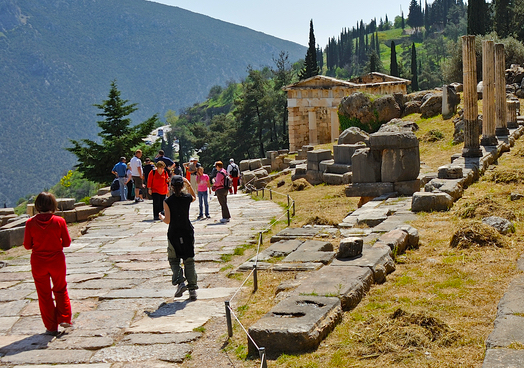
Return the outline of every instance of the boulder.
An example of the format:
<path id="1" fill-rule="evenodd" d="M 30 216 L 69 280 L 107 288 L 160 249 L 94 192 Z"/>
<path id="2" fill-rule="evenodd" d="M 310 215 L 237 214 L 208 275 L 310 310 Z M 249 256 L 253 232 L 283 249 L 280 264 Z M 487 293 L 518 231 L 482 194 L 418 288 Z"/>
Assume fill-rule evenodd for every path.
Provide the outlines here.
<path id="1" fill-rule="evenodd" d="M 510 221 L 506 219 L 499 217 L 495 216 L 491 216 L 482 219 L 482 222 L 494 228 L 500 233 L 504 235 L 515 232 L 515 228 L 514 224 Z"/>
<path id="2" fill-rule="evenodd" d="M 521 84 L 524 78 L 524 68 L 517 64 L 513 64 L 505 71 L 506 77 L 506 83 L 509 84 L 515 84 L 513 83 Z"/>
<path id="3" fill-rule="evenodd" d="M 388 123 L 384 124 L 380 127 L 379 131 L 388 131 L 392 132 L 409 131 L 414 132 L 419 130 L 419 125 L 412 121 L 406 121 L 399 119 L 396 118 L 391 120 Z"/>
<path id="4" fill-rule="evenodd" d="M 415 101 L 417 100 L 413 101 L 410 101 L 406 102 L 403 113 L 403 116 L 407 116 L 414 113 L 421 113 L 420 108 L 422 104 L 422 102 L 420 101 Z"/>
<path id="5" fill-rule="evenodd" d="M 120 198 L 115 196 L 112 196 L 110 192 L 103 195 L 97 195 L 90 198 L 89 202 L 91 206 L 102 207 L 108 207 L 112 205 L 115 202 L 120 200 Z"/>
<path id="6" fill-rule="evenodd" d="M 422 118 L 427 118 L 439 115 L 442 111 L 442 94 L 432 94 L 426 98 L 425 97 L 425 102 L 421 105 L 420 110 Z"/>
<path id="7" fill-rule="evenodd" d="M 370 112 L 374 114 L 376 110 L 378 114 L 375 119 L 371 120 L 377 120 L 381 122 L 387 122 L 395 118 L 400 118 L 402 114 L 401 108 L 398 104 L 393 95 L 387 95 L 380 97 L 373 101 Z"/>
<path id="8" fill-rule="evenodd" d="M 371 110 L 371 101 L 368 96 L 361 92 L 357 92 L 343 98 L 340 104 L 339 109 L 339 113 L 348 117 L 356 119 L 365 124 L 373 121 L 376 119 L 375 116 Z"/>
<path id="9" fill-rule="evenodd" d="M 369 140 L 369 134 L 357 127 L 350 127 L 342 132 L 339 137 L 338 139 L 338 143 L 339 145 L 346 144 L 355 144 L 360 142 L 364 142 L 368 140 Z"/>

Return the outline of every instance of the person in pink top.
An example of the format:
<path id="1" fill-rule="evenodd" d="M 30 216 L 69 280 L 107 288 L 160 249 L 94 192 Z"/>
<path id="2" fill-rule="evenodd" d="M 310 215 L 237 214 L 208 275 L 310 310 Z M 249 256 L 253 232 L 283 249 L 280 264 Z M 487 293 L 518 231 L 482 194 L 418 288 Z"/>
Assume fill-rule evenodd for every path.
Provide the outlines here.
<path id="1" fill-rule="evenodd" d="M 34 204 L 37 214 L 26 222 L 24 237 L 24 248 L 32 250 L 31 257 L 31 269 L 35 284 L 42 320 L 47 330 L 45 334 L 58 335 L 58 324 L 64 328 L 72 326 L 71 321 L 72 316 L 70 300 L 68 295 L 66 277 L 66 264 L 63 248 L 71 246 L 71 239 L 64 218 L 54 215 L 58 206 L 55 198 L 52 193 L 42 192 L 37 197 Z"/>
<path id="2" fill-rule="evenodd" d="M 205 205 L 205 215 L 208 220 L 210 217 L 209 213 L 208 196 L 208 190 L 211 191 L 210 188 L 211 187 L 210 180 L 208 175 L 204 173 L 203 167 L 199 167 L 197 170 L 196 180 L 199 202 L 199 215 L 197 218 L 197 220 L 203 219 L 203 208 Z"/>

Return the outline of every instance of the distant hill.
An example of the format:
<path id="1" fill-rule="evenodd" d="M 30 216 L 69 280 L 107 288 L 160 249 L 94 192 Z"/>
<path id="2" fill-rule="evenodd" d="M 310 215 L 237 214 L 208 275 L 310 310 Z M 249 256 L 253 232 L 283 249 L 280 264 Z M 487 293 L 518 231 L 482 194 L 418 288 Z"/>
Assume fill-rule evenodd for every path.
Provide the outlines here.
<path id="1" fill-rule="evenodd" d="M 111 81 L 115 79 L 123 98 L 138 104 L 139 110 L 130 117 L 137 123 L 156 113 L 162 118 L 167 110 L 180 110 L 204 99 L 213 85 L 225 85 L 228 80 L 238 81 L 244 76 L 248 65 L 258 68 L 272 64 L 280 51 L 287 51 L 292 62 L 304 57 L 306 50 L 304 46 L 178 8 L 140 0 L 0 0 L 0 156 L 4 159 L 0 169 L 0 206 L 6 201 L 12 207 L 18 198 L 51 186 L 75 163 L 75 157 L 62 148 L 69 146 L 69 139 L 96 138 L 99 109 L 91 106 L 107 98 Z"/>

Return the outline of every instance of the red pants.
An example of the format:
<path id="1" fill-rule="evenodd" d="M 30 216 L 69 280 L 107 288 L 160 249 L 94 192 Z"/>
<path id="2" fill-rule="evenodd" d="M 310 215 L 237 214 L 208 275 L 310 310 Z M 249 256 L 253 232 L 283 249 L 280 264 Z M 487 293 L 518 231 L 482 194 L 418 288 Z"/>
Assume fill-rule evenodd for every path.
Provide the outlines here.
<path id="1" fill-rule="evenodd" d="M 70 301 L 67 289 L 65 255 L 61 252 L 49 257 L 41 257 L 32 253 L 31 259 L 32 273 L 34 280 L 38 297 L 39 306 L 43 322 L 47 330 L 55 332 L 58 328 L 58 324 L 65 322 L 70 324 L 72 315 Z M 51 280 L 53 285 L 51 289 Z"/>
<path id="2" fill-rule="evenodd" d="M 230 194 L 237 194 L 238 183 L 239 181 L 239 177 L 232 177 L 232 186 L 229 191 Z"/>

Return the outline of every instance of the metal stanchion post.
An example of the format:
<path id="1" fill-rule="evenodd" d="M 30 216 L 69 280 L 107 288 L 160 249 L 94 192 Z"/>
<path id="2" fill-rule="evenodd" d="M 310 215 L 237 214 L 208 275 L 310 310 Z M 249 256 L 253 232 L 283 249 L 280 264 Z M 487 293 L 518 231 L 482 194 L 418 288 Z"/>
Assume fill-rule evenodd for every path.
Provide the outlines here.
<path id="1" fill-rule="evenodd" d="M 290 225 L 290 209 L 288 206 L 287 213 L 287 223 L 289 227 Z"/>
<path id="2" fill-rule="evenodd" d="M 253 278 L 254 288 L 253 292 L 256 292 L 258 289 L 258 285 L 257 268 L 257 264 L 253 265 Z"/>
<path id="3" fill-rule="evenodd" d="M 295 215 L 295 202 L 293 199 L 292 203 L 293 213 L 292 214 L 294 218 Z"/>
<path id="4" fill-rule="evenodd" d="M 259 356 L 261 360 L 261 368 L 267 368 L 267 363 L 265 349 L 264 347 L 260 347 L 259 350 Z"/>
<path id="5" fill-rule="evenodd" d="M 272 189 L 269 189 L 270 195 L 270 200 L 274 199 L 273 198 L 272 193 Z"/>
<path id="6" fill-rule="evenodd" d="M 262 187 L 262 197 L 264 200 L 265 191 L 264 187 L 263 189 Z"/>
<path id="7" fill-rule="evenodd" d="M 231 337 L 233 336 L 233 332 L 231 316 L 230 307 L 229 309 L 230 304 L 229 301 L 225 301 L 226 320 L 227 322 L 228 336 Z"/>

